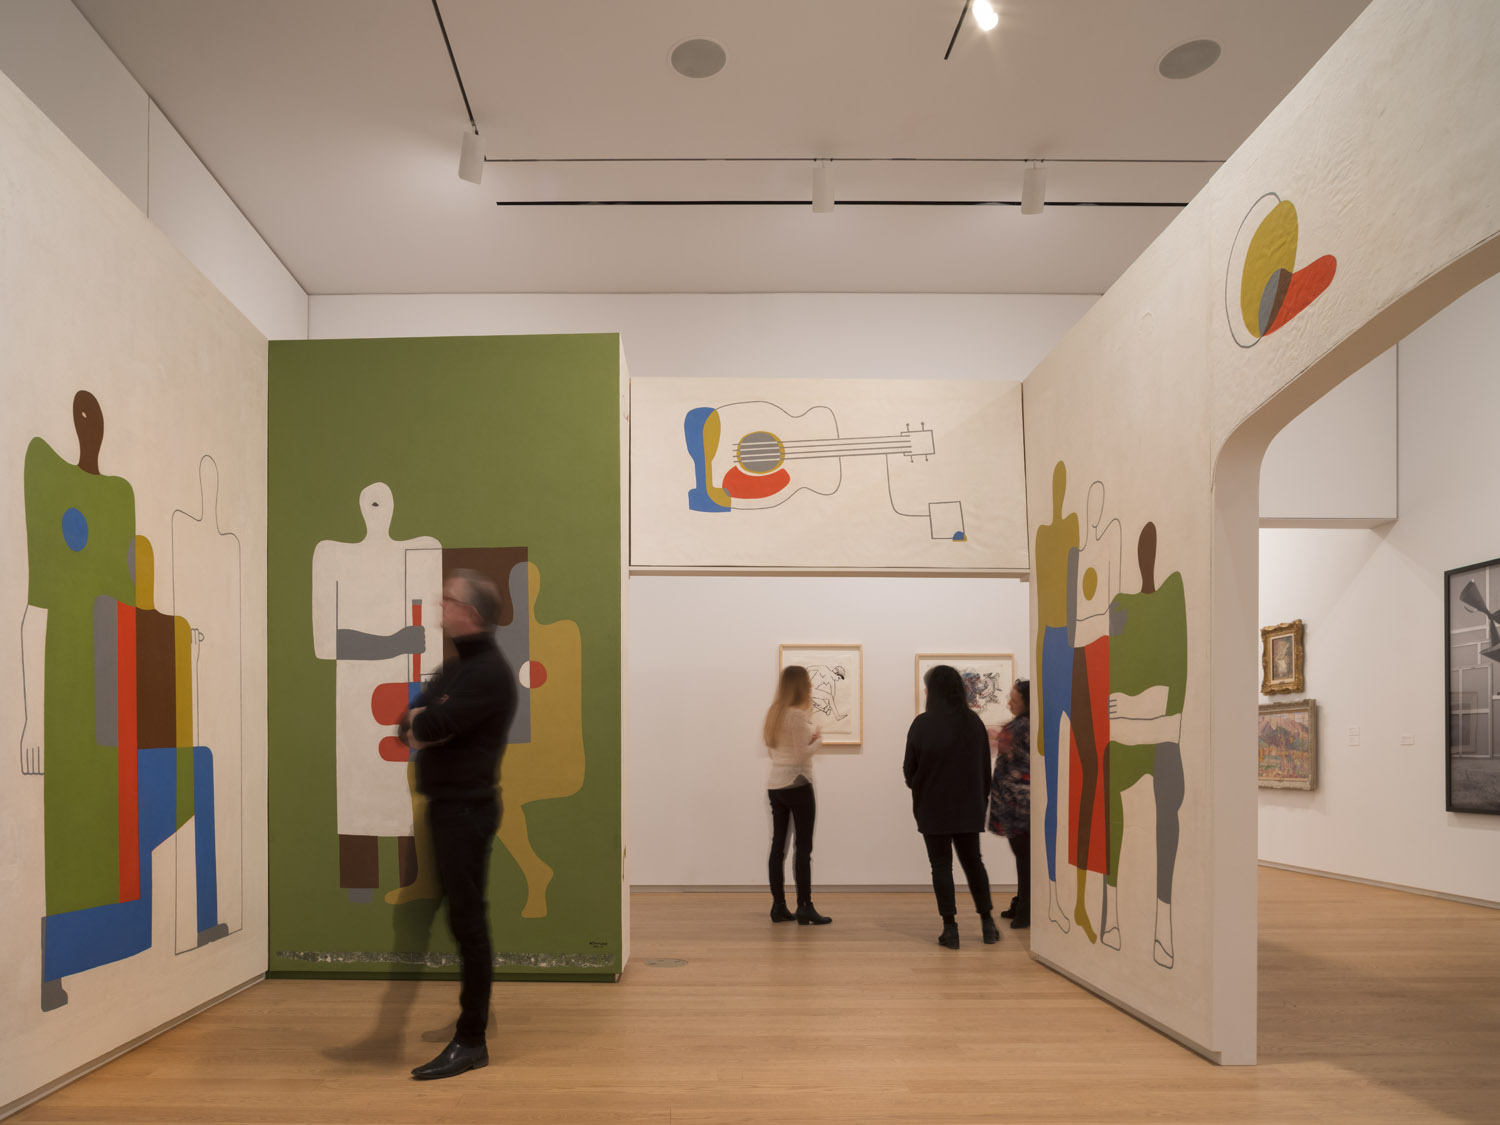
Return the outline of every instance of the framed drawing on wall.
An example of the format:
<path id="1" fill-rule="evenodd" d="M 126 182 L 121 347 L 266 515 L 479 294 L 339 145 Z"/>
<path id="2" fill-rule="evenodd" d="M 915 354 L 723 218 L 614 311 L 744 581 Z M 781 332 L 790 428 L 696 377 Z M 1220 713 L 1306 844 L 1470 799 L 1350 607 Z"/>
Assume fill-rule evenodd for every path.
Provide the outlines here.
<path id="1" fill-rule="evenodd" d="M 1262 694 L 1300 693 L 1304 690 L 1304 664 L 1303 621 L 1297 620 L 1261 629 L 1263 678 L 1260 690 Z"/>
<path id="2" fill-rule="evenodd" d="M 1500 632 L 1496 623 L 1500 610 L 1500 558 L 1448 571 L 1445 575 L 1445 620 L 1447 699 L 1446 770 L 1446 810 L 1500 815 L 1500 679 L 1495 676 L 1500 655 Z"/>
<path id="3" fill-rule="evenodd" d="M 1258 723 L 1258 778 L 1260 787 L 1307 789 L 1316 789 L 1317 742 L 1316 737 L 1316 702 L 1311 699 L 1260 704 Z"/>
<path id="4" fill-rule="evenodd" d="M 779 670 L 796 664 L 807 668 L 812 685 L 813 720 L 821 728 L 824 745 L 857 745 L 862 743 L 862 645 L 830 645 L 782 644 L 779 650 Z"/>
<path id="5" fill-rule="evenodd" d="M 1010 691 L 1014 681 L 1014 657 L 1010 654 L 917 654 L 916 659 L 916 711 L 920 714 L 926 707 L 925 675 L 934 667 L 946 664 L 956 669 L 964 680 L 970 707 L 978 713 L 988 730 L 992 747 L 996 733 L 1012 716 L 1009 706 Z"/>

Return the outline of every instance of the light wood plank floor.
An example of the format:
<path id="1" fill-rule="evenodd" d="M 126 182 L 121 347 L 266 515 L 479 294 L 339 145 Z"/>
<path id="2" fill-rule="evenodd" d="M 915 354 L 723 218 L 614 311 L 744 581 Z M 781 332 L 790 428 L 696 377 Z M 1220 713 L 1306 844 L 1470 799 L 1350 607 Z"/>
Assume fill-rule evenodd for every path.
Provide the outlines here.
<path id="1" fill-rule="evenodd" d="M 1275 870 L 1261 869 L 1260 1066 L 1217 1068 L 1029 959 L 1025 932 L 1005 930 L 1001 945 L 985 947 L 969 914 L 957 953 L 934 944 L 938 927 L 928 895 L 831 893 L 817 901 L 836 921 L 818 929 L 768 923 L 763 895 L 636 894 L 632 962 L 620 984 L 497 983 L 490 1068 L 442 1082 L 414 1083 L 406 1072 L 440 1048 L 457 1005 L 455 983 L 270 981 L 237 996 L 20 1113 L 15 1121 L 351 1122 L 1124 1121 L 1259 1121 L 1500 1120 L 1500 911 Z M 651 967 L 652 958 L 683 958 L 683 967 Z"/>

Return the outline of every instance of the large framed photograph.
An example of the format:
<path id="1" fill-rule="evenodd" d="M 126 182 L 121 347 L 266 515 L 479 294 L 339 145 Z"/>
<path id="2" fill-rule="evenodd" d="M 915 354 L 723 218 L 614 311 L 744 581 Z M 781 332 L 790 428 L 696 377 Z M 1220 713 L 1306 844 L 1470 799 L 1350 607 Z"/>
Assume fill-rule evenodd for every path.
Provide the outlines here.
<path id="1" fill-rule="evenodd" d="M 1500 632 L 1496 623 L 1500 607 L 1500 558 L 1448 571 L 1445 575 L 1445 611 L 1447 710 L 1446 765 L 1446 810 L 1500 815 L 1500 699 L 1496 671 L 1500 655 Z"/>
<path id="2" fill-rule="evenodd" d="M 862 744 L 862 645 L 837 645 L 782 644 L 779 650 L 779 670 L 796 664 L 807 668 L 811 680 L 814 722 L 821 728 L 824 746 Z"/>
<path id="3" fill-rule="evenodd" d="M 1263 678 L 1260 690 L 1262 694 L 1301 693 L 1304 689 L 1304 662 L 1303 623 L 1301 619 L 1261 629 Z"/>
<path id="4" fill-rule="evenodd" d="M 1014 679 L 1014 657 L 1010 654 L 917 654 L 916 659 L 916 712 L 921 713 L 926 707 L 925 675 L 933 667 L 946 664 L 956 669 L 964 680 L 970 707 L 977 712 L 988 730 L 992 747 L 996 734 L 1012 717 L 1008 702 Z"/>
<path id="5" fill-rule="evenodd" d="M 1317 746 L 1316 701 L 1311 699 L 1260 704 L 1258 723 L 1258 780 L 1261 787 L 1315 790 L 1317 782 Z"/>

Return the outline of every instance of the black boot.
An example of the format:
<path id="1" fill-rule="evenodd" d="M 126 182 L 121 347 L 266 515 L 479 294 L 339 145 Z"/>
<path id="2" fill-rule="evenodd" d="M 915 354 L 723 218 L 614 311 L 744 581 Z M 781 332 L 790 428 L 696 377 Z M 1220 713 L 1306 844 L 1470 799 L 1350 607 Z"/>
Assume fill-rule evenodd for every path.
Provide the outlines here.
<path id="1" fill-rule="evenodd" d="M 1019 896 L 1014 896 L 1011 900 L 1008 908 L 1000 913 L 1000 917 L 1009 919 L 1017 916 L 1017 909 L 1020 903 Z"/>
<path id="2" fill-rule="evenodd" d="M 1029 928 L 1030 922 L 1030 910 L 1029 905 L 1022 905 L 1018 910 L 1014 917 L 1011 919 L 1010 928 L 1015 929 L 1024 929 Z"/>
<path id="3" fill-rule="evenodd" d="M 994 944 L 1000 941 L 1000 933 L 992 916 L 985 914 L 982 918 L 982 939 L 985 944 Z"/>
<path id="4" fill-rule="evenodd" d="M 771 920 L 776 923 L 794 920 L 797 916 L 788 909 L 784 900 L 773 903 L 770 913 Z"/>
<path id="5" fill-rule="evenodd" d="M 796 912 L 795 918 L 799 925 L 823 925 L 831 922 L 831 917 L 822 915 L 818 913 L 811 902 L 799 904 Z"/>
<path id="6" fill-rule="evenodd" d="M 942 932 L 938 939 L 938 944 L 951 949 L 958 949 L 960 945 L 959 932 L 955 921 L 945 921 Z"/>

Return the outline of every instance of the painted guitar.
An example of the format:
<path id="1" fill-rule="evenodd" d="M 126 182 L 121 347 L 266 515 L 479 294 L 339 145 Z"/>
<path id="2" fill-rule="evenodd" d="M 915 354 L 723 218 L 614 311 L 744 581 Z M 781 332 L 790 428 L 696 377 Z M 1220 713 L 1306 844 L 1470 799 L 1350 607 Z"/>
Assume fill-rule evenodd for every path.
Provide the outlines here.
<path id="1" fill-rule="evenodd" d="M 841 482 L 841 458 L 852 456 L 887 456 L 928 457 L 934 453 L 933 432 L 924 427 L 906 428 L 897 434 L 863 437 L 841 437 L 833 410 L 819 405 L 796 416 L 769 402 L 751 401 L 690 409 L 685 418 L 685 440 L 694 464 L 694 486 L 688 493 L 689 510 L 706 512 L 775 507 L 804 489 L 826 496 L 836 492 Z"/>

